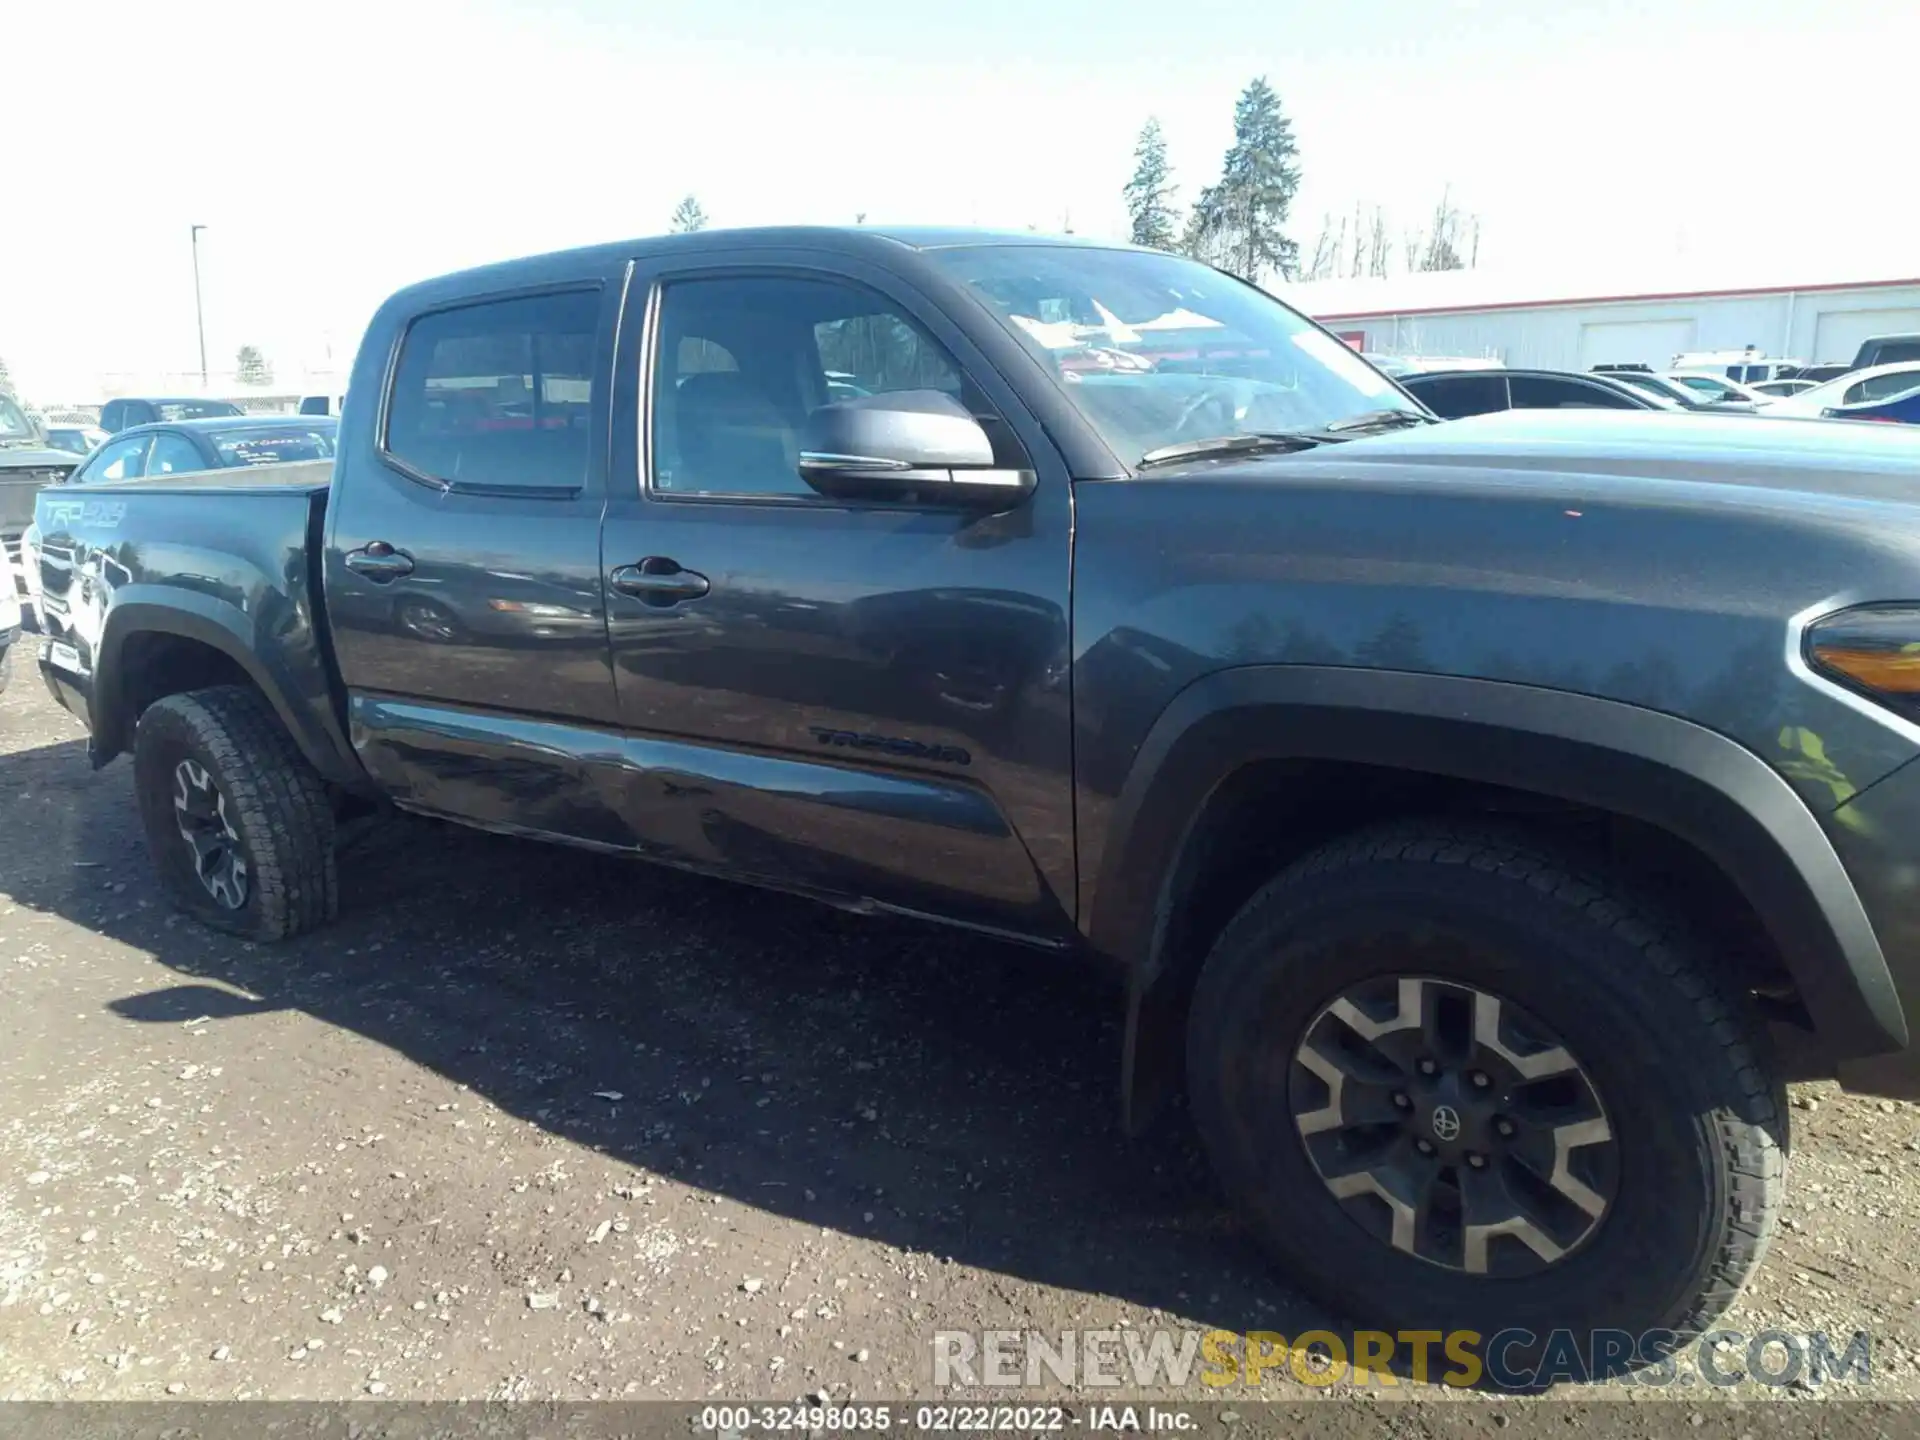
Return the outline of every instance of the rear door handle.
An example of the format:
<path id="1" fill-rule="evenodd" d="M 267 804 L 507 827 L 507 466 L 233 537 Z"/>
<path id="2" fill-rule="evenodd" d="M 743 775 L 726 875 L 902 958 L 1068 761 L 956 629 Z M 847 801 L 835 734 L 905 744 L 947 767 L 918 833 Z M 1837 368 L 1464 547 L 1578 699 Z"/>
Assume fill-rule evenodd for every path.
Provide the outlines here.
<path id="1" fill-rule="evenodd" d="M 703 597 L 710 592 L 710 581 L 703 575 L 680 567 L 677 562 L 665 557 L 648 557 L 636 564 L 617 567 L 609 575 L 609 581 L 615 590 L 653 606 L 670 606 L 685 600 Z"/>
<path id="2" fill-rule="evenodd" d="M 349 569 L 378 583 L 386 583 L 409 574 L 414 570 L 414 562 L 411 556 L 383 541 L 372 541 L 362 548 L 346 553 L 343 561 Z"/>

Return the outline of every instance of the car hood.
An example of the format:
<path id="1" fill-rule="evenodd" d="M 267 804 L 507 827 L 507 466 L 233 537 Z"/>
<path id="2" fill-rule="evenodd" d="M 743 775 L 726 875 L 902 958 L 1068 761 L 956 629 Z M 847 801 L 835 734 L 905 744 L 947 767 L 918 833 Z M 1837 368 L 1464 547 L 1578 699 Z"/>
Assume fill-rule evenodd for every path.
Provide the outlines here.
<path id="1" fill-rule="evenodd" d="M 1395 467 L 1431 467 L 1617 483 L 1630 489 L 1645 481 L 1756 487 L 1849 499 L 1920 503 L 1920 436 L 1901 427 L 1753 414 L 1720 416 L 1697 413 L 1511 411 L 1385 434 L 1236 468 L 1242 473 L 1275 472 L 1282 464 L 1308 473 L 1363 461 Z"/>

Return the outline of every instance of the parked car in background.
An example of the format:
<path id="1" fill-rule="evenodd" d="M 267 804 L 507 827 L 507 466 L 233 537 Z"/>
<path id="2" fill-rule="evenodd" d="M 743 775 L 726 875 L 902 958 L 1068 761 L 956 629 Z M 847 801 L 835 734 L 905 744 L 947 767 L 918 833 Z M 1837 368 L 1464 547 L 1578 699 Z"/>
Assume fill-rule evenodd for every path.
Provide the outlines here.
<path id="1" fill-rule="evenodd" d="M 34 513 L 35 496 L 41 488 L 63 480 L 81 461 L 73 452 L 52 447 L 40 426 L 9 396 L 0 392 L 0 549 L 14 550 Z"/>
<path id="2" fill-rule="evenodd" d="M 1761 397 L 1769 400 L 1797 394 L 1823 382 L 1811 379 L 1788 378 L 1757 382 L 1747 387 Z"/>
<path id="3" fill-rule="evenodd" d="M 207 418 L 244 418 L 245 412 L 229 401 L 200 398 L 119 398 L 106 402 L 102 409 L 99 427 L 111 435 L 140 424 Z"/>
<path id="4" fill-rule="evenodd" d="M 331 459 L 338 422 L 326 417 L 258 416 L 241 419 L 184 420 L 171 424 L 138 426 L 120 433 L 93 452 L 71 476 L 69 484 L 99 483 L 159 475 L 198 472 L 234 467 Z"/>
<path id="5" fill-rule="evenodd" d="M 1513 369 L 1422 373 L 1399 377 L 1400 386 L 1444 419 L 1457 419 L 1511 409 L 1600 409 L 1681 411 L 1685 408 L 1672 400 L 1636 389 L 1611 375 Z"/>
<path id="6" fill-rule="evenodd" d="M 344 395 L 329 395 L 321 394 L 302 396 L 297 407 L 297 414 L 304 416 L 331 416 L 337 418 L 344 402 Z"/>
<path id="7" fill-rule="evenodd" d="M 1670 377 L 1639 366 L 1596 367 L 1594 372 L 1646 394 L 1665 400 L 1682 409 L 1693 410 L 1712 409 L 1719 412 L 1751 410 L 1757 401 L 1722 401 L 1689 387 Z"/>
<path id="8" fill-rule="evenodd" d="M 48 444 L 54 448 L 84 456 L 108 438 L 108 433 L 97 426 L 59 422 L 50 422 L 44 426 Z"/>
<path id="9" fill-rule="evenodd" d="M 1761 413 L 1778 417 L 1810 417 L 1920 423 L 1920 360 L 1875 367 L 1865 371 L 1857 371 L 1789 397 L 1770 402 Z"/>
<path id="10" fill-rule="evenodd" d="M 1744 384 L 1784 377 L 1798 373 L 1798 362 L 1766 357 L 1751 347 L 1743 350 L 1704 352 L 1684 352 L 1674 357 L 1668 369 L 1719 374 Z"/>
<path id="11" fill-rule="evenodd" d="M 1905 362 L 1920 362 L 1920 334 L 1908 333 L 1872 337 L 1863 342 L 1854 358 L 1853 368 L 1857 370 Z"/>

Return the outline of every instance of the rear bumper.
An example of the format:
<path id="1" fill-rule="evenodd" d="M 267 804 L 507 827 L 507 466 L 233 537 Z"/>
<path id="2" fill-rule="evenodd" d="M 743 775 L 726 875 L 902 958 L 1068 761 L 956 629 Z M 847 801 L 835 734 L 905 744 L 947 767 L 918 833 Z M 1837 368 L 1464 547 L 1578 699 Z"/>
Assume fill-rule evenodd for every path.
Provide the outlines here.
<path id="1" fill-rule="evenodd" d="M 1852 1091 L 1901 1099 L 1920 1099 L 1920 761 L 1910 762 L 1825 817 L 1830 838 L 1856 888 L 1880 943 L 1905 1016 L 1910 1039 L 1908 1048 L 1890 1054 L 1840 1060 L 1836 1069 L 1842 1086 Z"/>

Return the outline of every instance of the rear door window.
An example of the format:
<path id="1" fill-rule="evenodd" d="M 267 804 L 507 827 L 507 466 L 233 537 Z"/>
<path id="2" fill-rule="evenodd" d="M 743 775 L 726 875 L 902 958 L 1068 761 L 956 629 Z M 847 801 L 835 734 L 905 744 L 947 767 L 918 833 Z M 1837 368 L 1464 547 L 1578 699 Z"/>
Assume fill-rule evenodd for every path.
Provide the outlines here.
<path id="1" fill-rule="evenodd" d="M 194 444 L 184 436 L 173 432 L 162 432 L 154 436 L 146 464 L 146 474 L 154 475 L 200 471 L 210 468 Z"/>
<path id="2" fill-rule="evenodd" d="M 491 301 L 423 315 L 409 326 L 395 370 L 382 449 L 386 457 L 417 478 L 465 488 L 578 492 L 587 482 L 597 362 L 597 334 L 601 303 L 599 292 L 580 290 Z"/>
<path id="3" fill-rule="evenodd" d="M 91 483 L 136 478 L 144 474 L 144 457 L 150 438 L 146 433 L 104 445 L 82 469 L 76 479 Z"/>

